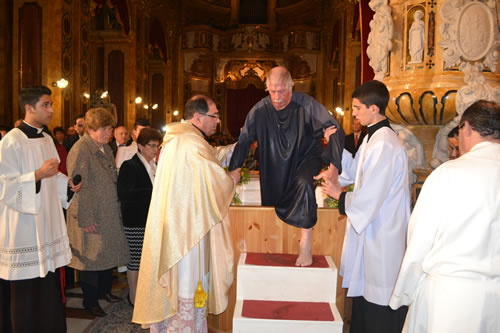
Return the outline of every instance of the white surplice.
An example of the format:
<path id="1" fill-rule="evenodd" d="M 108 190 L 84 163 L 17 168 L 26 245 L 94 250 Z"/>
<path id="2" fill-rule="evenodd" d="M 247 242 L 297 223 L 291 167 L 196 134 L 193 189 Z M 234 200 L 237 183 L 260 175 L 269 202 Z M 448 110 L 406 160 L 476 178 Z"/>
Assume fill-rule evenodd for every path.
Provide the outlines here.
<path id="1" fill-rule="evenodd" d="M 408 160 L 406 151 L 394 131 L 388 127 L 381 127 L 370 138 L 366 135 L 354 159 L 344 150 L 342 165 L 344 169 L 339 180 L 343 186 L 354 183 L 354 190 L 345 194 L 345 209 L 347 216 L 347 222 L 341 261 L 340 273 L 343 277 L 342 288 L 348 288 L 347 297 L 363 296 L 369 302 L 384 306 L 388 306 L 406 246 L 406 230 L 410 212 L 410 198 L 408 182 Z"/>
<path id="2" fill-rule="evenodd" d="M 132 142 L 129 146 L 124 146 L 118 147 L 116 154 L 115 161 L 118 171 L 125 160 L 126 161 L 131 159 L 138 151 L 138 146 L 136 142 Z"/>
<path id="3" fill-rule="evenodd" d="M 15 128 L 0 141 L 0 278 L 7 280 L 16 280 L 45 277 L 49 271 L 53 272 L 59 267 L 65 266 L 70 262 L 71 254 L 62 208 L 68 206 L 67 197 L 68 178 L 61 173 L 49 178 L 42 179 L 39 193 L 36 193 L 36 187 L 34 171 L 40 168 L 45 161 L 51 158 L 59 158 L 52 139 L 45 132 L 43 138 L 30 139 L 20 130 Z"/>
<path id="4" fill-rule="evenodd" d="M 393 309 L 405 304 L 410 306 L 405 325 L 404 332 L 433 332 L 438 333 L 485 332 L 500 333 L 500 143 L 482 142 L 474 146 L 471 151 L 454 160 L 448 161 L 436 169 L 426 180 L 420 194 L 409 223 L 408 246 L 390 304 Z"/>

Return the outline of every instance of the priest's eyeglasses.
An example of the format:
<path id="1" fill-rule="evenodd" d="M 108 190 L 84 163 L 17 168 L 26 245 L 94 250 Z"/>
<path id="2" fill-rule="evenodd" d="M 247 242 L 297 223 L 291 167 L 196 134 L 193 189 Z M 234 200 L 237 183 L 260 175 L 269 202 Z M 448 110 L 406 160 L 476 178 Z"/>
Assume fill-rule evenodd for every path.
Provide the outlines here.
<path id="1" fill-rule="evenodd" d="M 202 115 L 206 116 L 216 119 L 220 119 L 220 118 L 219 114 L 213 114 L 215 115 L 209 114 L 204 114 Z"/>

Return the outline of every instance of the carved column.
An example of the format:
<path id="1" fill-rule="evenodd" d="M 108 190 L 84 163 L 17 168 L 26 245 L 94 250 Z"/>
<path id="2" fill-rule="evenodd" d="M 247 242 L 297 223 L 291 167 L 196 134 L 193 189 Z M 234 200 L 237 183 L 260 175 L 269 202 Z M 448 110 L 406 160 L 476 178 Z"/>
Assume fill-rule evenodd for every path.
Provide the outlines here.
<path id="1" fill-rule="evenodd" d="M 387 115 L 391 121 L 404 125 L 411 129 L 423 144 L 427 163 L 432 159 L 436 134 L 441 128 L 444 135 L 456 124 L 450 122 L 471 103 L 480 98 L 499 100 L 500 77 L 496 66 L 498 61 L 494 49 L 499 42 L 494 11 L 494 1 L 480 1 L 464 0 L 458 7 L 456 1 L 446 1 L 396 0 L 390 2 L 394 24 L 394 34 L 391 40 L 392 48 L 388 58 L 389 65 L 382 81 L 388 86 L 391 95 Z M 422 12 L 425 43 L 420 61 L 413 61 L 410 52 L 411 30 L 418 11 Z M 447 160 L 446 147 L 435 153 L 441 161 Z"/>

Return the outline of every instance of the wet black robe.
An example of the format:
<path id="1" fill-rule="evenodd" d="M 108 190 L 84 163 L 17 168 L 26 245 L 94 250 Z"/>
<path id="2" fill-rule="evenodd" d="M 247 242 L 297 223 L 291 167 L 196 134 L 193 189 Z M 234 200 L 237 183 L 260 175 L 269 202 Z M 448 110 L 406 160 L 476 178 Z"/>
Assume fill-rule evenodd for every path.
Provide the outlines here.
<path id="1" fill-rule="evenodd" d="M 341 173 L 341 160 L 345 135 L 342 128 L 321 104 L 308 95 L 293 92 L 291 103 L 284 109 L 280 111 L 276 111 L 272 104 L 269 96 L 262 99 L 249 112 L 231 159 L 229 170 L 233 170 L 241 166 L 245 160 L 252 143 L 257 139 L 259 152 L 261 196 L 263 206 L 274 206 L 278 217 L 287 223 L 302 228 L 310 228 L 315 225 L 317 218 L 317 206 L 314 192 L 315 188 L 313 176 L 317 175 L 324 164 L 333 163 Z M 321 140 L 324 134 L 324 129 L 334 124 L 338 129 L 330 138 L 328 146 L 324 149 Z"/>

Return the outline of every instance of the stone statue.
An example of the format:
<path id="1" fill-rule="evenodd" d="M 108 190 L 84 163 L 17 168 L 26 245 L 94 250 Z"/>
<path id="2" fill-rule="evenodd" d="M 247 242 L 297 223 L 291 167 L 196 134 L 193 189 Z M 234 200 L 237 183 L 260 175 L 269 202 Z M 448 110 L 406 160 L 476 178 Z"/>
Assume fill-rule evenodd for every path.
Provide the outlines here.
<path id="1" fill-rule="evenodd" d="M 242 43 L 242 35 L 241 33 L 237 33 L 232 36 L 232 41 L 231 39 L 234 48 L 236 49 L 241 47 Z"/>
<path id="2" fill-rule="evenodd" d="M 457 91 L 456 104 L 457 114 L 455 118 L 443 127 L 440 130 L 437 135 L 433 153 L 433 158 L 430 163 L 431 167 L 435 168 L 444 162 L 448 160 L 447 143 L 447 135 L 451 129 L 458 125 L 460 119 L 464 111 L 477 100 L 486 100 L 500 102 L 500 87 L 492 87 L 486 82 L 486 78 L 482 75 L 483 65 L 479 63 L 471 64 L 468 62 L 464 62 L 458 67 L 464 74 L 464 82 L 467 84 L 463 86 Z"/>
<path id="3" fill-rule="evenodd" d="M 194 46 L 195 32 L 193 31 L 189 31 L 185 33 L 186 39 L 186 47 L 189 49 L 193 48 Z"/>
<path id="4" fill-rule="evenodd" d="M 375 11 L 372 21 L 370 23 L 371 30 L 368 37 L 368 41 L 367 54 L 370 60 L 369 64 L 373 69 L 375 73 L 374 79 L 380 81 L 384 80 L 384 76 L 388 69 L 388 55 L 392 48 L 393 22 L 391 15 L 391 9 L 386 0 L 372 0 L 369 4 L 370 8 Z"/>
<path id="5" fill-rule="evenodd" d="M 213 49 L 214 51 L 218 51 L 220 38 L 218 35 L 214 34 L 213 37 L 212 41 L 213 43 Z"/>
<path id="6" fill-rule="evenodd" d="M 417 10 L 414 14 L 414 21 L 409 31 L 408 41 L 408 45 L 409 53 L 411 57 L 409 64 L 421 63 L 423 60 L 423 54 L 425 46 L 425 24 L 422 19 L 424 14 L 421 10 Z"/>
<path id="7" fill-rule="evenodd" d="M 425 168 L 425 159 L 423 145 L 414 134 L 412 131 L 402 125 L 391 123 L 391 126 L 398 136 L 406 150 L 408 155 L 408 160 L 409 180 L 410 186 L 416 182 L 417 177 L 413 170 L 417 168 Z"/>
<path id="8" fill-rule="evenodd" d="M 287 52 L 288 48 L 288 35 L 284 35 L 282 38 L 283 48 L 284 52 Z"/>

